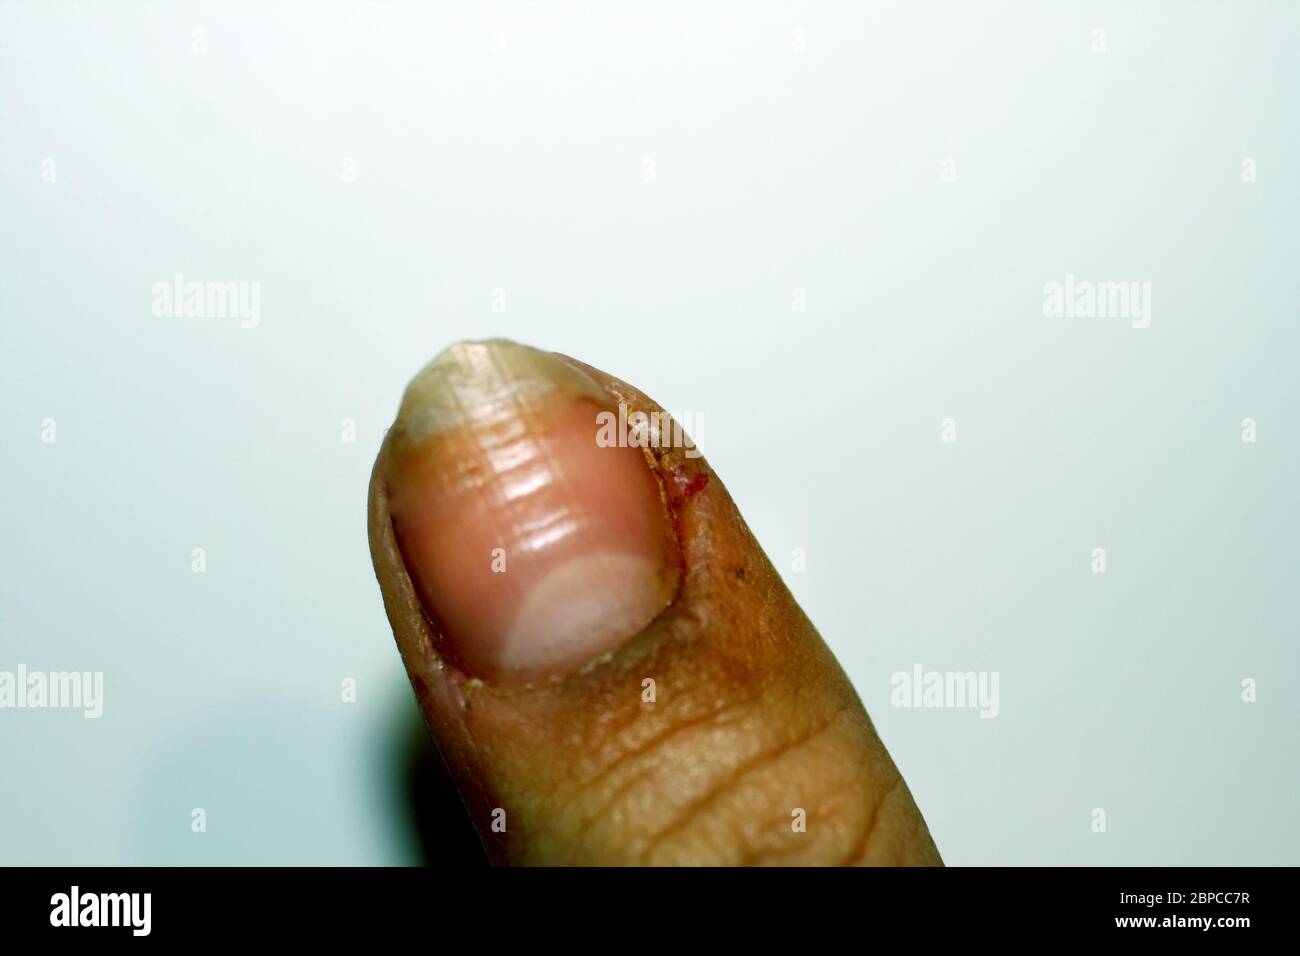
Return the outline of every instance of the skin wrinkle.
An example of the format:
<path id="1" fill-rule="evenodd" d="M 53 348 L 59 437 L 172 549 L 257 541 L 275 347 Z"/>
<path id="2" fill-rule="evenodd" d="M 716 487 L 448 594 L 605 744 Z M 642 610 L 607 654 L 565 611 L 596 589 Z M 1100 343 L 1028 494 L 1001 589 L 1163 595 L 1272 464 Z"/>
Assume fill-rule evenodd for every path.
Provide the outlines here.
<path id="1" fill-rule="evenodd" d="M 876 802 L 866 823 L 861 832 L 861 837 L 844 858 L 841 865 L 855 865 L 864 859 L 868 848 L 872 843 L 875 837 L 876 829 L 879 824 L 882 808 L 893 798 L 895 793 L 903 782 L 901 774 L 895 776 L 885 791 Z"/>
<path id="2" fill-rule="evenodd" d="M 798 855 L 806 851 L 805 847 L 785 841 L 783 845 L 775 846 L 763 842 L 763 838 L 776 835 L 782 838 L 791 833 L 790 826 L 792 818 L 790 812 L 784 810 L 778 815 L 766 818 L 747 828 L 744 834 L 743 850 L 736 865 L 750 866 Z M 850 800 L 848 809 L 827 809 L 824 804 L 827 795 L 842 793 L 857 794 L 863 781 L 855 776 L 825 788 L 816 801 L 808 801 L 809 818 L 820 820 L 829 820 L 833 823 L 847 818 L 855 801 Z"/>
<path id="3" fill-rule="evenodd" d="M 861 813 L 856 812 L 862 804 L 863 794 L 870 792 L 870 777 L 859 767 L 854 767 L 845 775 L 838 775 L 831 781 L 815 781 L 826 785 L 821 786 L 813 799 L 804 802 L 811 820 L 829 821 L 832 826 L 843 821 L 845 827 L 836 827 L 848 834 L 864 831 Z M 784 839 L 790 833 L 791 807 L 750 827 L 742 828 L 739 842 L 743 848 L 737 866 L 766 865 L 805 853 L 808 847 Z M 776 836 L 784 841 L 779 845 L 773 846 L 770 841 L 764 842 L 764 837 Z M 873 804 L 873 813 L 878 812 L 880 804 Z M 845 796 L 845 800 L 833 800 L 837 796 Z"/>
<path id="4" fill-rule="evenodd" d="M 668 732 L 651 731 L 649 736 L 629 749 L 623 748 L 614 761 L 603 767 L 582 782 L 582 790 L 590 789 L 601 782 L 610 780 L 623 765 L 649 751 L 656 741 L 665 742 L 679 732 L 693 729 L 713 719 L 715 727 L 725 727 L 742 721 L 749 716 L 748 709 L 760 696 L 755 693 L 718 706 L 708 707 L 688 716 L 678 716 L 683 707 L 667 712 L 661 720 L 669 725 Z M 633 711 L 633 722 L 641 719 L 641 713 Z M 621 734 L 624 739 L 631 735 Z"/>
<path id="5" fill-rule="evenodd" d="M 759 753 L 743 762 L 708 790 L 704 797 L 694 802 L 677 815 L 671 824 L 652 835 L 640 854 L 641 863 L 648 865 L 655 849 L 663 845 L 666 840 L 698 819 L 715 803 L 728 793 L 735 792 L 740 784 L 754 773 L 772 765 L 787 754 L 793 752 L 826 733 L 839 722 L 843 711 L 837 709 L 829 718 L 783 742 L 779 746 Z"/>
<path id="6" fill-rule="evenodd" d="M 740 854 L 735 864 L 741 866 L 752 866 L 761 862 L 795 856 L 808 850 L 805 845 L 793 844 L 787 840 L 783 846 L 773 846 L 763 838 L 775 835 L 783 838 L 790 835 L 791 809 L 779 808 L 776 814 L 749 825 L 730 825 L 737 838 L 730 841 L 731 845 L 740 847 Z M 808 807 L 818 806 L 827 795 L 841 792 L 861 794 L 864 781 L 857 773 L 849 779 L 841 781 L 830 787 L 826 787 L 816 803 L 807 800 Z M 850 807 L 846 810 L 825 811 L 810 810 L 809 815 L 819 820 L 829 820 L 833 822 L 847 818 L 854 802 L 850 800 Z"/>
<path id="7" fill-rule="evenodd" d="M 741 704 L 727 710 L 704 713 L 674 724 L 670 721 L 668 728 L 618 757 L 614 763 L 583 783 L 580 788 L 587 793 L 609 783 L 620 768 L 645 756 L 657 754 L 669 741 L 701 726 L 707 724 L 715 728 L 727 727 L 744 721 L 750 715 L 744 714 L 729 719 L 717 720 L 719 714 L 731 709 L 738 709 Z M 656 768 L 652 759 L 621 782 L 595 810 L 585 816 L 578 826 L 576 833 L 581 834 L 589 830 L 595 819 L 605 815 L 628 793 L 640 783 L 655 776 Z"/>

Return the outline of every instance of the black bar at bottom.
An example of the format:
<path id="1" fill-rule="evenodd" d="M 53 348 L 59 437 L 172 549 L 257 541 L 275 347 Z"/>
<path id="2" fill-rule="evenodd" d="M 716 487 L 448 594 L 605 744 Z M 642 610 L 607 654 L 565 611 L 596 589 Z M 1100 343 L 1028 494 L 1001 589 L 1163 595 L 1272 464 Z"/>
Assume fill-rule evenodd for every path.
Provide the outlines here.
<path id="1" fill-rule="evenodd" d="M 412 935 L 432 949 L 452 948 L 462 932 L 492 944 L 517 933 L 526 941 L 562 944 L 566 941 L 677 941 L 761 939 L 777 931 L 807 933 L 810 950 L 832 945 L 826 932 L 848 931 L 863 948 L 885 943 L 901 931 L 927 942 L 945 939 L 1122 939 L 1150 943 L 1205 941 L 1220 945 L 1288 932 L 1294 869 L 1200 869 L 954 868 L 943 870 L 489 870 L 448 877 L 445 871 L 401 869 L 0 868 L 0 930 L 6 942 L 76 940 L 79 944 L 154 939 L 170 943 L 383 941 Z"/>

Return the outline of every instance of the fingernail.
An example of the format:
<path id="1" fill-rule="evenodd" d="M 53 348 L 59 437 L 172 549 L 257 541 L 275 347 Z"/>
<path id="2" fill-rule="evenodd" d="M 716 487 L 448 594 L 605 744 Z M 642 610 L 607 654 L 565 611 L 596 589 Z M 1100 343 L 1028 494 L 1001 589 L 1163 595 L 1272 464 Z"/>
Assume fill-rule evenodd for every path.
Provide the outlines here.
<path id="1" fill-rule="evenodd" d="M 386 473 L 394 529 L 404 562 L 427 614 L 441 638 L 439 651 L 469 675 L 495 681 L 533 678 L 574 669 L 621 644 L 655 618 L 675 597 L 680 564 L 659 484 L 639 448 L 598 445 L 597 414 L 617 408 L 613 398 L 588 375 L 554 355 L 501 339 L 456 344 L 436 357 L 409 385 L 389 437 Z"/>

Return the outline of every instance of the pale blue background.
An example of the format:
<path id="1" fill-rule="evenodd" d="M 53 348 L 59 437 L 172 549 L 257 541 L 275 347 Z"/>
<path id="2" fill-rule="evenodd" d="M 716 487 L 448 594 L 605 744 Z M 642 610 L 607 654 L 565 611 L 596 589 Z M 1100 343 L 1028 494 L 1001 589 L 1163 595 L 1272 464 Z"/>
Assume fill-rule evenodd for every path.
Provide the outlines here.
<path id="1" fill-rule="evenodd" d="M 702 447 L 858 687 L 950 863 L 1300 863 L 1297 673 L 1300 135 L 1300 7 L 1290 3 L 201 4 L 50 2 L 0 2 L 0 668 L 104 670 L 105 715 L 0 710 L 0 863 L 402 863 L 422 860 L 404 795 L 404 762 L 416 716 L 371 573 L 364 528 L 367 470 L 407 377 L 454 339 L 500 334 L 580 356 L 703 418 Z M 891 709 L 888 675 L 913 667 L 1000 672 L 1001 715 Z M 152 317 L 151 285 L 174 274 L 262 283 L 262 325 Z M 1153 282 L 1153 325 L 1043 318 L 1042 285 L 1064 277 Z M 190 573 L 191 548 L 208 549 L 208 574 Z M 194 806 L 209 810 L 208 833 L 189 832 Z M 1258 680 L 1259 703 L 1240 702 L 1241 678 Z M 1243 417 L 1258 420 L 1258 444 L 1238 440 Z M 1092 807 L 1108 810 L 1108 833 L 1090 833 Z M 359 681 L 358 704 L 339 703 L 345 677 Z M 957 419 L 958 443 L 939 442 L 942 418 Z M 1108 574 L 1088 569 L 1096 546 L 1108 549 Z M 57 444 L 39 442 L 45 417 L 57 419 Z M 792 549 L 807 549 L 807 573 L 791 573 Z M 357 420 L 356 444 L 340 441 L 341 419 Z M 1242 158 L 1257 160 L 1258 182 L 1241 182 Z"/>

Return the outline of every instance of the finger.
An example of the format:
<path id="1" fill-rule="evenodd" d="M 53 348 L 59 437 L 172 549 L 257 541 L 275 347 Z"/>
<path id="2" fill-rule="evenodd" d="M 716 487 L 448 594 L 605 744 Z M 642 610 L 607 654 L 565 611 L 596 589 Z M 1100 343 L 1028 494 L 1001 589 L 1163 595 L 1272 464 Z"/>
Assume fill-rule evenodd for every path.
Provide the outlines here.
<path id="1" fill-rule="evenodd" d="M 492 859 L 499 862 L 602 864 L 934 864 L 940 860 L 921 815 L 847 678 L 754 540 L 720 481 L 659 406 L 635 388 L 571 359 L 497 340 L 453 346 L 413 380 L 377 460 L 370 489 L 370 546 L 390 622 L 426 719 Z M 654 416 L 647 431 L 636 413 Z"/>

